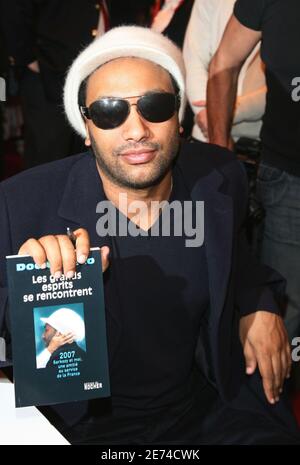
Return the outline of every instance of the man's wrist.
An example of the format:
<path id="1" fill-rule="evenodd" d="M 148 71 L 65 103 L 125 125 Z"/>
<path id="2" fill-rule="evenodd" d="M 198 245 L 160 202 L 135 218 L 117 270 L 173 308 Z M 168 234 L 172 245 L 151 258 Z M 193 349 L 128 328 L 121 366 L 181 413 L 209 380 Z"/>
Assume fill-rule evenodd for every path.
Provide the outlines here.
<path id="1" fill-rule="evenodd" d="M 228 148 L 230 144 L 230 136 L 228 136 L 225 134 L 219 134 L 209 133 L 209 142 L 213 144 Z"/>

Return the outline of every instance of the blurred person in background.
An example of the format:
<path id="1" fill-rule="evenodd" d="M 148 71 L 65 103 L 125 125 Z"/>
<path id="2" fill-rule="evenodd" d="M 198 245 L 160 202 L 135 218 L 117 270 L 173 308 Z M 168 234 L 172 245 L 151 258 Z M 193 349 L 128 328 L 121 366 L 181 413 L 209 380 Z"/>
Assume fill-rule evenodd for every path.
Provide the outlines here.
<path id="1" fill-rule="evenodd" d="M 5 95 L 3 95 L 3 90 L 0 89 L 0 179 L 2 179 L 4 168 L 3 164 L 4 162 L 4 146 L 3 133 L 4 119 L 3 121 L 4 115 L 3 108 L 5 99 Z M 6 64 L 4 47 L 0 47 L 0 79 L 4 79 L 5 72 L 6 68 Z M 0 42 L 2 43 L 3 39 L 0 30 Z"/>
<path id="2" fill-rule="evenodd" d="M 300 40 L 300 0 L 291 0 L 287 2 L 280 0 L 237 0 L 234 7 L 234 13 L 231 17 L 219 47 L 211 62 L 208 86 L 208 130 L 210 142 L 227 147 L 231 146 L 230 135 L 238 86 L 238 77 L 243 63 L 261 40 L 261 55 L 266 67 L 267 99 L 261 134 L 262 144 L 262 155 L 258 173 L 258 193 L 266 212 L 261 257 L 263 262 L 280 272 L 287 279 L 287 301 L 285 321 L 290 339 L 299 336 L 300 324 L 300 159 L 300 108 L 299 101 L 300 63 L 297 45 Z"/>
<path id="3" fill-rule="evenodd" d="M 168 37 L 182 49 L 185 35 L 187 27 L 190 17 L 194 2 L 194 0 L 155 0 L 153 3 L 151 13 L 151 28 L 154 30 L 162 33 Z M 184 118 L 182 122 L 183 131 L 182 136 L 187 138 L 191 135 L 193 124 L 193 113 L 189 103 L 187 103 Z"/>
<path id="4" fill-rule="evenodd" d="M 8 51 L 9 61 L 14 70 L 18 80 L 24 118 L 25 157 L 25 168 L 30 167 L 78 152 L 83 148 L 80 140 L 69 127 L 64 116 L 62 106 L 62 93 L 64 78 L 68 68 L 80 50 L 96 37 L 106 31 L 109 26 L 109 15 L 106 1 L 70 0 L 12 0 L 8 2 L 0 0 L 1 14 L 1 24 Z"/>
<path id="5" fill-rule="evenodd" d="M 187 26 L 193 6 L 194 0 L 157 0 L 153 3 L 152 10 L 152 17 L 151 28 L 156 31 L 160 32 L 167 36 L 181 48 L 182 48 L 185 34 Z"/>
<path id="6" fill-rule="evenodd" d="M 235 0 L 196 0 L 192 11 L 185 38 L 183 51 L 187 75 L 187 95 L 195 115 L 194 125 L 192 134 L 195 139 L 203 141 L 208 141 L 207 122 L 206 97 L 209 62 L 216 51 L 222 38 L 225 28 L 233 10 Z M 232 136 L 236 141 L 240 136 L 258 140 L 265 107 L 266 84 L 263 64 L 259 55 L 259 43 L 243 65 L 239 74 L 237 94 L 232 131 Z"/>
<path id="7" fill-rule="evenodd" d="M 151 10 L 154 0 L 134 0 L 120 1 L 110 0 L 109 5 L 110 16 L 111 20 L 110 21 L 111 27 L 116 27 L 125 24 L 134 24 L 147 27 L 149 26 L 151 19 Z"/>

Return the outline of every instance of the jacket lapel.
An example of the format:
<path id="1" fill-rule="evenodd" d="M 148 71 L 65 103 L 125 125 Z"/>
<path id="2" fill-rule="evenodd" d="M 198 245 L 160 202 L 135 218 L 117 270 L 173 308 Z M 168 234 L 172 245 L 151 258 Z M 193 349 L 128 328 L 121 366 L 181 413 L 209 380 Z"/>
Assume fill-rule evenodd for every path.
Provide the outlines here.
<path id="1" fill-rule="evenodd" d="M 121 327 L 120 302 L 116 290 L 115 273 L 111 271 L 114 266 L 113 245 L 109 236 L 103 237 L 98 236 L 96 229 L 96 225 L 100 215 L 96 211 L 96 207 L 99 202 L 105 200 L 101 179 L 98 172 L 93 154 L 89 151 L 83 155 L 73 167 L 68 176 L 63 196 L 58 211 L 58 215 L 66 220 L 66 225 L 74 229 L 81 227 L 85 229 L 89 232 L 91 247 L 100 247 L 106 244 L 110 249 L 110 267 L 104 275 L 106 311 L 111 318 L 106 324 L 113 325 L 112 330 L 113 337 L 109 338 L 109 350 L 110 362 L 114 357 L 119 341 L 120 343 Z"/>
<path id="2" fill-rule="evenodd" d="M 89 232 L 92 247 L 101 246 L 101 239 L 96 233 L 96 224 L 98 217 L 96 213 L 96 206 L 98 202 L 104 199 L 104 195 L 101 186 L 101 180 L 96 167 L 95 159 L 91 153 L 87 152 L 74 165 L 67 178 L 64 193 L 58 211 L 58 215 L 68 221 L 74 224 L 74 226 L 86 228 Z"/>
<path id="3" fill-rule="evenodd" d="M 202 369 L 211 381 L 218 381 L 220 370 L 217 368 L 221 362 L 221 355 L 219 352 L 219 324 L 225 304 L 231 268 L 232 256 L 233 212 L 232 199 L 219 190 L 224 180 L 223 175 L 214 169 L 210 174 L 198 181 L 191 192 L 191 196 L 193 200 L 204 200 L 204 237 L 207 260 L 209 283 L 210 305 L 210 310 L 208 314 L 208 334 L 204 334 L 202 329 L 200 333 L 195 356 Z M 230 324 L 227 331 L 229 337 Z"/>
<path id="4" fill-rule="evenodd" d="M 233 219 L 232 198 L 217 190 L 223 180 L 223 175 L 215 171 L 205 179 L 200 180 L 192 192 L 192 199 L 200 199 L 204 200 L 204 230 L 204 234 L 208 268 L 211 304 L 215 311 L 217 317 L 222 310 L 226 296 L 226 292 L 231 265 L 233 224 Z"/>

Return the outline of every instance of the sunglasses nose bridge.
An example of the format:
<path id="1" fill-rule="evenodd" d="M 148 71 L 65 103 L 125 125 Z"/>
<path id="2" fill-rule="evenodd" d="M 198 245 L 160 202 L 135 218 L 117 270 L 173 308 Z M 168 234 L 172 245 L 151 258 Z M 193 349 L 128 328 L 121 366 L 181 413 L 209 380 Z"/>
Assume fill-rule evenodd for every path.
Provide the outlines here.
<path id="1" fill-rule="evenodd" d="M 130 140 L 139 141 L 148 138 L 150 133 L 149 128 L 146 121 L 143 117 L 139 110 L 138 102 L 132 103 L 128 102 L 128 106 L 129 110 L 128 115 L 126 119 L 123 124 L 123 135 L 126 140 Z M 131 106 L 136 108 L 132 110 Z"/>
<path id="2" fill-rule="evenodd" d="M 137 117 L 144 119 L 144 117 L 139 107 L 139 100 L 135 101 L 137 102 L 131 103 L 128 101 L 127 100 L 128 108 L 128 112 L 127 117 L 126 119 L 130 117 L 131 115 L 132 110 L 131 109 L 132 107 L 136 107 L 135 110 Z"/>
<path id="3" fill-rule="evenodd" d="M 138 103 L 138 101 L 134 103 L 129 103 L 129 108 L 128 117 L 130 117 L 132 111 L 132 107 L 135 107 L 134 111 L 136 112 L 138 118 L 142 118 L 144 119 L 142 112 L 140 110 Z"/>

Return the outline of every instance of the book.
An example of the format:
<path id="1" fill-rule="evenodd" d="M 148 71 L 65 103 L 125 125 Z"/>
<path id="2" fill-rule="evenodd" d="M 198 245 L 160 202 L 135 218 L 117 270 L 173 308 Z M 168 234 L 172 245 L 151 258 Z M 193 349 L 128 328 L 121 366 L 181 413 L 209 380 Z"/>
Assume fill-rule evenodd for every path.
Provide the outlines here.
<path id="1" fill-rule="evenodd" d="M 107 343 L 101 256 L 98 248 L 92 248 L 85 264 L 77 264 L 74 278 L 67 279 L 64 275 L 56 280 L 50 273 L 49 262 L 44 270 L 39 268 L 30 256 L 7 256 L 7 268 L 14 371 L 15 397 L 16 407 L 47 405 L 106 397 L 110 397 L 110 390 Z"/>

